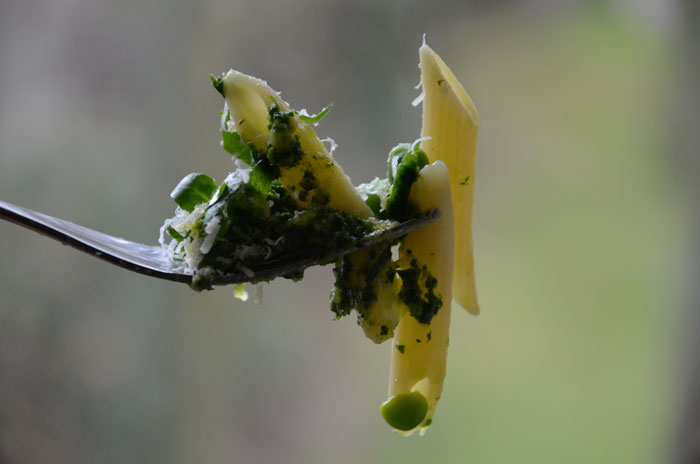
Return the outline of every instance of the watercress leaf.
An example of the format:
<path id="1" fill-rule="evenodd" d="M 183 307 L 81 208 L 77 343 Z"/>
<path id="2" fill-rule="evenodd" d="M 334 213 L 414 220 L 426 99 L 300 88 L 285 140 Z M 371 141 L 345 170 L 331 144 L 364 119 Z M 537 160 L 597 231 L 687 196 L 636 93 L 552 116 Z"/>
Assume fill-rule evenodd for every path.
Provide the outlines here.
<path id="1" fill-rule="evenodd" d="M 195 173 L 191 173 L 181 180 L 170 195 L 181 208 L 186 211 L 192 212 L 195 206 L 209 201 L 216 191 L 218 187 L 214 180 L 210 177 L 204 174 Z"/>
<path id="2" fill-rule="evenodd" d="M 330 102 L 326 107 L 322 109 L 322 111 L 317 114 L 313 115 L 304 114 L 300 113 L 299 116 L 300 119 L 307 124 L 312 125 L 316 125 L 325 117 L 332 107 L 334 103 Z"/>
<path id="3" fill-rule="evenodd" d="M 225 130 L 222 130 L 222 134 L 223 146 L 225 150 L 247 164 L 251 166 L 253 165 L 253 158 L 251 149 L 242 139 L 240 135 L 236 132 L 229 132 Z"/>
<path id="4" fill-rule="evenodd" d="M 245 143 L 239 133 L 234 131 L 230 132 L 226 130 L 227 124 L 230 120 L 230 113 L 227 113 L 221 132 L 222 134 L 223 148 L 232 155 L 235 156 L 250 166 L 253 166 L 253 157 L 251 148 Z"/>
<path id="5" fill-rule="evenodd" d="M 264 169 L 256 165 L 253 169 L 250 174 L 250 184 L 254 187 L 256 191 L 264 195 L 270 192 L 271 183 L 273 179 Z"/>
<path id="6" fill-rule="evenodd" d="M 210 199 L 209 203 L 209 207 L 211 207 L 222 200 L 227 194 L 228 192 L 228 186 L 224 181 L 218 188 L 216 194 Z"/>
<path id="7" fill-rule="evenodd" d="M 381 200 L 378 194 L 370 193 L 365 201 L 367 205 L 372 211 L 377 218 L 380 214 L 381 208 Z"/>

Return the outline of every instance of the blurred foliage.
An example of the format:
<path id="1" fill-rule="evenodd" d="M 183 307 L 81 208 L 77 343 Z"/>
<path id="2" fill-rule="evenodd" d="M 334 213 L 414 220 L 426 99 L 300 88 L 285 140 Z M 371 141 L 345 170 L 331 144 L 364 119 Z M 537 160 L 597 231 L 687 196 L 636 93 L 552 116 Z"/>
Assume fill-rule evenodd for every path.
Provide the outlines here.
<path id="1" fill-rule="evenodd" d="M 455 310 L 447 382 L 433 427 L 423 438 L 405 439 L 391 432 L 377 412 L 386 392 L 389 346 L 373 346 L 350 319 L 335 322 L 328 308 L 330 269 L 311 269 L 303 283 L 277 282 L 266 286 L 263 305 L 234 301 L 229 288 L 196 295 L 188 288 L 127 273 L 1 222 L 3 263 L 0 267 L 0 462 L 148 462 L 304 462 L 662 463 L 673 428 L 680 265 L 687 241 L 684 214 L 667 151 L 675 61 L 667 24 L 636 14 L 643 2 L 434 2 L 257 2 L 185 1 L 123 2 L 64 0 L 25 2 L 10 0 L 0 4 L 0 198 L 135 240 L 155 244 L 159 225 L 175 208 L 167 194 L 182 176 L 195 170 L 223 178 L 231 163 L 217 144 L 220 98 L 208 83 L 208 74 L 232 67 L 265 79 L 294 105 L 315 112 L 332 100 L 336 105 L 318 130 L 339 142 L 337 158 L 357 184 L 383 174 L 385 155 L 395 143 L 417 138 L 421 112 L 411 107 L 418 76 L 416 51 L 423 32 L 465 85 L 479 109 L 481 122 L 476 203 L 476 262 L 482 313 L 477 319 Z M 658 2 L 652 16 L 672 10 L 672 3 Z"/>

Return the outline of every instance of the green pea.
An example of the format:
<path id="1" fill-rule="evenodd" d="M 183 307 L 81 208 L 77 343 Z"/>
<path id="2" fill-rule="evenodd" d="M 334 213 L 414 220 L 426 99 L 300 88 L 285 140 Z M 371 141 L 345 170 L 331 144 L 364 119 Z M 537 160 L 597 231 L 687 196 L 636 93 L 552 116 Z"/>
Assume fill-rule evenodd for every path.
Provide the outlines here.
<path id="1" fill-rule="evenodd" d="M 411 392 L 409 393 L 402 393 L 394 396 L 382 404 L 380 408 L 380 412 L 387 423 L 394 428 L 403 431 L 407 431 L 411 430 L 420 424 L 424 419 L 427 413 L 428 405 L 426 398 L 419 392 Z"/>

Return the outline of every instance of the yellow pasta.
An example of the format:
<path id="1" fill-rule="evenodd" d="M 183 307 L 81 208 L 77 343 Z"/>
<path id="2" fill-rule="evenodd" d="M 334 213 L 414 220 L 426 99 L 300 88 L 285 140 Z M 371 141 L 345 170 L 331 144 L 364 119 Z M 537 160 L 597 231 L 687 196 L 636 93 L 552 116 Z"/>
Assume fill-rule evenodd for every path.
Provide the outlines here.
<path id="1" fill-rule="evenodd" d="M 422 117 L 421 146 L 433 164 L 422 169 L 420 177 L 411 190 L 410 198 L 422 210 L 437 208 L 444 214 L 437 223 L 407 235 L 401 247 L 399 267 L 409 267 L 412 259 L 417 260 L 419 266 L 425 265 L 437 280 L 437 294 L 442 298 L 442 306 L 429 324 L 420 323 L 403 308 L 393 341 L 390 375 L 389 398 L 382 406 L 382 413 L 389 424 L 400 432 L 408 435 L 420 429 L 421 433 L 431 424 L 436 404 L 441 395 L 445 376 L 452 298 L 472 314 L 479 314 L 474 275 L 472 226 L 476 144 L 478 132 L 478 115 L 472 101 L 454 75 L 435 52 L 425 44 L 419 49 L 420 57 L 423 113 Z"/>
<path id="2" fill-rule="evenodd" d="M 268 112 L 270 105 L 275 104 L 284 112 L 291 112 L 292 108 L 265 81 L 230 69 L 221 79 L 226 102 L 222 117 L 222 125 L 225 130 L 239 133 L 243 139 L 252 143 L 258 150 L 266 151 L 269 136 L 268 121 Z M 330 200 L 329 207 L 357 215 L 362 218 L 369 218 L 372 213 L 347 176 L 326 149 L 311 126 L 302 121 L 294 114 L 293 119 L 296 125 L 296 130 L 302 150 L 307 154 L 295 167 L 281 169 L 282 174 L 279 180 L 287 188 L 296 189 L 307 170 L 313 172 L 319 183 L 320 188 L 327 194 Z M 301 207 L 311 208 L 311 199 L 297 198 Z M 228 112 L 231 118 L 226 122 Z"/>
<path id="3" fill-rule="evenodd" d="M 472 215 L 478 116 L 471 100 L 452 72 L 425 43 L 420 49 L 423 113 L 421 137 L 417 142 L 399 144 L 389 153 L 387 178 L 354 187 L 312 128 L 328 109 L 313 117 L 293 110 L 265 81 L 231 70 L 219 78 L 212 76 L 212 84 L 226 98 L 222 118 L 223 148 L 237 158 L 237 167 L 220 186 L 203 174 L 190 174 L 175 188 L 173 196 L 179 206 L 175 218 L 167 220 L 161 231 L 161 243 L 177 258 L 183 257 L 193 270 L 193 289 L 211 288 L 210 277 L 214 272 L 252 272 L 249 267 L 277 252 L 281 257 L 305 248 L 332 250 L 327 244 L 344 244 L 355 228 L 363 234 L 438 209 L 441 214 L 437 220 L 406 235 L 399 245 L 398 261 L 391 251 L 396 242 L 375 244 L 337 259 L 334 271 L 336 281 L 331 297 L 331 309 L 339 318 L 355 312 L 366 336 L 378 344 L 393 337 L 388 400 L 380 408 L 387 422 L 402 434 L 424 431 L 431 423 L 445 378 L 452 300 L 474 314 L 479 312 L 475 288 L 472 231 Z M 236 296 L 248 297 L 241 285 Z M 284 276 L 297 279 L 297 273 Z"/>
<path id="4" fill-rule="evenodd" d="M 424 93 L 421 137 L 429 137 L 421 145 L 431 161 L 442 160 L 449 168 L 455 223 L 455 246 L 453 295 L 456 302 L 474 315 L 479 313 L 474 272 L 473 241 L 473 207 L 475 172 L 475 158 L 479 123 L 477 110 L 469 96 L 452 72 L 432 49 L 424 44 L 420 49 L 421 84 Z"/>
<path id="5" fill-rule="evenodd" d="M 437 280 L 437 294 L 442 298 L 442 305 L 429 324 L 419 323 L 406 309 L 402 311 L 398 326 L 395 331 L 393 343 L 390 374 L 389 399 L 382 408 L 388 408 L 412 392 L 419 392 L 425 399 L 427 407 L 421 422 L 405 432 L 410 433 L 419 428 L 423 429 L 430 425 L 436 404 L 441 395 L 445 376 L 451 309 L 454 230 L 448 171 L 444 163 L 438 161 L 421 169 L 421 176 L 412 187 L 410 199 L 423 210 L 438 208 L 443 214 L 436 222 L 408 234 L 400 248 L 400 266 L 409 267 L 414 258 L 420 267 L 425 266 Z M 386 419 L 391 425 L 396 426 L 383 410 Z"/>

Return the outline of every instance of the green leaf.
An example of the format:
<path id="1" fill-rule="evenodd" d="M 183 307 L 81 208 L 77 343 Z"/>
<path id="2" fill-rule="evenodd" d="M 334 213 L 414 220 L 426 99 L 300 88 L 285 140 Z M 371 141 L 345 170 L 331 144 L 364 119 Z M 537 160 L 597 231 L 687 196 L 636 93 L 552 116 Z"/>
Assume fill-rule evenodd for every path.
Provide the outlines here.
<path id="1" fill-rule="evenodd" d="M 218 187 L 216 194 L 210 200 L 210 202 L 209 207 L 210 207 L 221 201 L 227 194 L 228 192 L 228 186 L 225 182 L 221 182 L 223 183 Z"/>
<path id="2" fill-rule="evenodd" d="M 224 96 L 223 85 L 223 79 L 219 78 L 212 74 L 210 74 L 210 78 L 213 85 L 216 90 L 223 96 Z"/>
<path id="3" fill-rule="evenodd" d="M 227 114 L 224 125 L 221 130 L 222 136 L 223 146 L 225 150 L 250 166 L 253 166 L 253 157 L 251 148 L 245 143 L 239 133 L 235 132 L 230 132 L 225 129 L 226 125 L 230 119 L 230 114 Z"/>
<path id="4" fill-rule="evenodd" d="M 204 174 L 192 173 L 181 180 L 170 195 L 181 208 L 186 211 L 192 212 L 195 206 L 202 203 L 208 202 L 217 190 L 218 186 L 212 178 Z"/>
<path id="5" fill-rule="evenodd" d="M 381 210 L 381 200 L 378 194 L 370 193 L 365 201 L 367 205 L 372 211 L 376 217 L 379 217 Z"/>
<path id="6" fill-rule="evenodd" d="M 316 125 L 323 119 L 333 106 L 332 101 L 329 105 L 322 109 L 322 111 L 317 114 L 313 115 L 305 115 L 299 114 L 299 119 L 307 124 L 312 125 Z"/>
<path id="7" fill-rule="evenodd" d="M 394 147 L 390 152 L 387 161 L 388 168 L 387 171 L 387 176 L 389 183 L 393 184 L 394 182 L 395 171 L 397 170 L 400 163 L 407 153 L 411 151 L 411 146 L 407 143 L 401 143 Z"/>
<path id="8" fill-rule="evenodd" d="M 178 232 L 172 226 L 168 226 L 167 231 L 169 235 L 179 243 L 185 239 L 185 236 L 182 235 Z"/>
<path id="9" fill-rule="evenodd" d="M 389 196 L 386 201 L 386 211 L 389 218 L 401 221 L 406 219 L 416 212 L 413 207 L 409 204 L 409 195 L 412 184 L 417 180 L 420 175 L 420 170 L 427 165 L 429 161 L 425 152 L 415 143 L 412 145 L 406 143 L 402 143 L 393 148 L 390 153 L 388 159 L 388 178 L 391 185 L 391 191 Z"/>
<path id="10" fill-rule="evenodd" d="M 272 181 L 272 177 L 263 169 L 259 166 L 255 166 L 251 172 L 249 177 L 250 183 L 255 189 L 258 192 L 265 195 L 269 193 Z"/>

